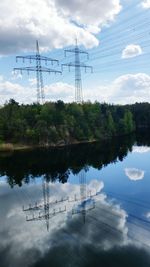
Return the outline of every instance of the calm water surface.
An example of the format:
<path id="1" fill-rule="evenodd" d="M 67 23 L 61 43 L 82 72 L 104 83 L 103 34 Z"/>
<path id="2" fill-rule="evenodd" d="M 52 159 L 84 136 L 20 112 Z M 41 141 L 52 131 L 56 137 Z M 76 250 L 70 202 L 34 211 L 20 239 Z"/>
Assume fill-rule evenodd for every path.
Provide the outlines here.
<path id="1" fill-rule="evenodd" d="M 0 155 L 0 267 L 86 267 L 150 267 L 150 138 L 143 134 L 141 136 L 118 139 L 107 142 L 74 146 L 63 149 L 16 152 L 8 154 L 4 153 Z"/>

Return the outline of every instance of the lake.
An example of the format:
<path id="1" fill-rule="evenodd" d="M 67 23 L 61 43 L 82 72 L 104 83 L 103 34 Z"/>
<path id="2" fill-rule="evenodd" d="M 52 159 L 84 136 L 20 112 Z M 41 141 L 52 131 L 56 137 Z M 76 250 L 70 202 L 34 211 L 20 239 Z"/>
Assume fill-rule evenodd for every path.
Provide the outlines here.
<path id="1" fill-rule="evenodd" d="M 87 267 L 150 267 L 150 137 L 144 133 L 139 135 L 119 138 L 98 143 L 74 145 L 66 148 L 50 149 L 40 149 L 28 151 L 17 151 L 13 153 L 0 153 L 0 267 Z"/>

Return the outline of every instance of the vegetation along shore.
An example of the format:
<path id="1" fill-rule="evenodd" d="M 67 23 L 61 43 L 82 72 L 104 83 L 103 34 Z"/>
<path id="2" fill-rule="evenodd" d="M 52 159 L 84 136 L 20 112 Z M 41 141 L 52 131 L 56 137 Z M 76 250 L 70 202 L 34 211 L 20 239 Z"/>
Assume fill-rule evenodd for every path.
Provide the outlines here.
<path id="1" fill-rule="evenodd" d="M 42 105 L 36 103 L 32 104 L 20 104 L 12 99 L 0 108 L 0 151 L 4 151 L 20 149 L 26 149 L 39 146 L 43 147 L 58 146 L 62 146 L 84 142 L 90 142 L 104 140 L 117 136 L 123 136 L 142 129 L 150 129 L 150 103 L 138 103 L 130 105 L 112 105 L 104 103 L 101 104 L 97 102 L 93 103 L 87 102 L 81 104 L 73 103 L 68 103 L 66 104 L 60 100 L 56 102 L 48 102 Z"/>

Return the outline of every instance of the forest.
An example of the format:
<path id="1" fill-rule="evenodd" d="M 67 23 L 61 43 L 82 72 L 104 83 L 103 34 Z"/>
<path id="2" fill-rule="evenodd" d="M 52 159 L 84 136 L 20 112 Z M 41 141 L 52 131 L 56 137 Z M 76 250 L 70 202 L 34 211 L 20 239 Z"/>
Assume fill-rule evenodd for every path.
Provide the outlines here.
<path id="1" fill-rule="evenodd" d="M 0 145 L 7 144 L 19 144 L 33 146 L 58 146 L 71 144 L 81 142 L 90 142 L 98 140 L 105 140 L 111 138 L 111 137 L 127 135 L 133 132 L 136 132 L 143 129 L 150 129 L 150 103 L 138 103 L 131 105 L 114 105 L 96 102 L 95 103 L 85 102 L 81 104 L 73 103 L 65 103 L 60 100 L 56 102 L 46 102 L 45 104 L 41 105 L 37 103 L 29 104 L 20 104 L 11 98 L 5 105 L 0 107 Z"/>

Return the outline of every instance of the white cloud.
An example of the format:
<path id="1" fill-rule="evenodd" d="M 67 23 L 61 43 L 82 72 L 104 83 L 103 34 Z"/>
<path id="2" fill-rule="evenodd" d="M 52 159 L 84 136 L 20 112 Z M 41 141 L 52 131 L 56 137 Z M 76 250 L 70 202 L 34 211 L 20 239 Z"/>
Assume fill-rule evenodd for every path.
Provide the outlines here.
<path id="1" fill-rule="evenodd" d="M 133 168 L 125 168 L 125 173 L 127 177 L 131 180 L 135 181 L 142 180 L 144 177 L 145 171 L 139 169 Z"/>
<path id="2" fill-rule="evenodd" d="M 60 100 L 60 99 L 64 101 L 65 102 L 73 102 L 74 100 L 74 86 L 66 83 L 59 82 L 49 85 L 45 86 L 45 90 L 46 100 L 49 101 L 49 100 L 53 101 Z"/>
<path id="3" fill-rule="evenodd" d="M 36 78 L 29 78 L 28 80 L 30 85 L 32 86 L 36 86 L 37 82 Z"/>
<path id="4" fill-rule="evenodd" d="M 142 49 L 139 45 L 131 44 L 129 46 L 128 44 L 122 52 L 122 58 L 124 59 L 131 58 L 141 55 L 143 53 Z"/>
<path id="5" fill-rule="evenodd" d="M 114 20 L 114 16 L 118 14 L 119 13 L 121 9 L 120 2 L 119 0 L 97 0 L 89 1 L 87 5 L 87 0 L 72 0 L 68 1 L 64 0 L 55 0 L 56 3 L 58 8 L 59 9 L 66 15 L 73 18 L 77 22 L 82 25 L 93 25 L 98 27 L 110 21 Z"/>
<path id="6" fill-rule="evenodd" d="M 119 77 L 113 82 L 111 88 L 110 86 L 111 93 L 110 91 L 111 96 L 109 96 L 109 102 L 123 104 L 127 104 L 125 103 L 131 104 L 137 102 L 150 102 L 150 89 L 149 91 L 150 85 L 150 76 L 144 73 L 138 73 L 136 74 L 129 74 L 123 75 Z"/>
<path id="7" fill-rule="evenodd" d="M 150 7 L 150 0 L 144 0 L 142 3 L 142 7 L 146 9 L 149 9 Z"/>
<path id="8" fill-rule="evenodd" d="M 3 104 L 11 98 L 15 99 L 17 102 L 22 103 L 32 103 L 37 101 L 36 86 L 36 79 L 32 78 L 29 79 L 29 86 L 23 86 L 18 83 L 16 83 L 12 81 L 9 81 L 5 80 L 1 75 L 0 80 L 0 104 Z M 65 102 L 73 102 L 74 100 L 74 86 L 66 83 L 58 82 L 53 84 L 47 85 L 44 87 L 45 95 L 45 101 L 56 101 L 61 99 Z"/>
<path id="9" fill-rule="evenodd" d="M 18 83 L 16 83 L 12 81 L 9 81 L 5 80 L 1 75 L 0 82 L 0 105 L 3 104 L 11 98 L 12 98 L 21 103 L 31 103 L 36 101 L 36 89 L 31 87 L 32 88 L 22 86 Z"/>
<path id="10" fill-rule="evenodd" d="M 146 153 L 150 152 L 150 147 L 146 146 L 133 146 L 132 151 L 134 153 Z"/>
<path id="11" fill-rule="evenodd" d="M 114 20 L 115 16 L 121 11 L 120 0 L 96 0 L 87 2 L 86 0 L 82 1 L 70 0 L 71 1 L 55 0 L 14 0 L 12 5 L 12 0 L 7 0 L 3 1 L 0 1 L 0 54 L 3 55 L 23 51 L 34 50 L 35 40 L 39 38 L 41 49 L 46 51 L 55 48 L 61 48 L 65 46 L 74 44 L 76 35 L 78 36 L 79 44 L 83 44 L 85 47 L 90 48 L 98 45 L 99 41 L 94 34 L 100 32 L 102 25 L 106 24 Z"/>
<path id="12" fill-rule="evenodd" d="M 103 86 L 95 86 L 92 88 L 88 87 L 83 89 L 83 95 L 85 101 L 89 100 L 93 102 L 96 100 L 100 102 L 105 102 L 117 104 L 131 104 L 137 102 L 150 102 L 150 76 L 144 73 L 138 73 L 136 74 L 128 74 L 120 76 L 117 78 L 110 84 Z M 0 83 L 0 104 L 2 104 L 7 100 L 13 98 L 21 103 L 31 103 L 36 101 L 36 79 L 29 79 L 30 86 L 25 87 L 17 83 L 12 82 L 4 80 L 1 76 Z M 59 82 L 48 85 L 44 87 L 45 93 L 46 101 L 56 101 L 60 99 L 66 102 L 70 102 L 74 101 L 75 90 L 74 85 L 62 82 Z"/>
<path id="13" fill-rule="evenodd" d="M 137 102 L 150 102 L 150 76 L 144 73 L 139 73 L 135 74 L 128 74 L 120 76 L 113 81 L 111 82 L 113 83 L 104 86 L 100 86 L 92 88 L 84 89 L 83 92 L 86 100 L 91 99 L 89 100 L 94 101 L 96 100 L 102 102 L 107 102 L 117 104 L 131 104 Z"/>
<path id="14" fill-rule="evenodd" d="M 23 77 L 21 73 L 12 71 L 11 75 L 12 74 L 11 80 L 15 80 L 22 79 L 22 77 Z"/>

